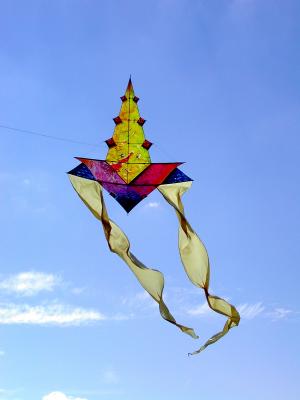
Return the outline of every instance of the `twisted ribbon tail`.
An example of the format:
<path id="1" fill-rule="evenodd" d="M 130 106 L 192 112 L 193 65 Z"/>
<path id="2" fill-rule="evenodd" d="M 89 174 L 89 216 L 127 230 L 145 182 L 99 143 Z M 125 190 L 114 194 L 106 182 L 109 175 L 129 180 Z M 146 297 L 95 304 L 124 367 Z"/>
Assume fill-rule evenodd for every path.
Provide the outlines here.
<path id="1" fill-rule="evenodd" d="M 148 268 L 130 252 L 130 243 L 124 232 L 109 218 L 105 204 L 102 191 L 102 187 L 97 181 L 85 179 L 80 177 L 68 174 L 73 187 L 81 199 L 97 219 L 101 221 L 107 242 L 110 250 L 122 258 L 134 274 L 142 286 L 159 305 L 160 315 L 167 321 L 175 325 L 183 332 L 194 338 L 198 338 L 193 329 L 177 323 L 163 300 L 164 278 L 163 274 L 159 271 Z"/>
<path id="2" fill-rule="evenodd" d="M 208 254 L 206 248 L 185 217 L 183 205 L 181 199 L 182 195 L 191 187 L 191 182 L 183 182 L 174 184 L 160 185 L 158 189 L 166 200 L 175 210 L 179 221 L 179 249 L 181 260 L 187 275 L 194 285 L 204 290 L 209 307 L 214 311 L 228 317 L 226 322 L 222 331 L 214 335 L 199 349 L 188 355 L 198 354 L 208 346 L 214 343 L 224 336 L 231 328 L 238 325 L 241 317 L 235 307 L 231 305 L 223 299 L 209 294 L 210 267 Z"/>

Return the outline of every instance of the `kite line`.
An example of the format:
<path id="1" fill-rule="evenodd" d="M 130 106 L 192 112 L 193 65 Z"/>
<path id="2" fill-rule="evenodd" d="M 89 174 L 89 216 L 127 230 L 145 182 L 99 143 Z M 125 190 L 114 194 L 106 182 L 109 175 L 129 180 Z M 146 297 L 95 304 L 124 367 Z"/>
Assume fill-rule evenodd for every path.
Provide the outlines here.
<path id="1" fill-rule="evenodd" d="M 86 145 L 85 146 L 97 147 L 100 145 L 104 145 L 105 141 L 102 141 L 97 144 L 77 140 L 64 137 L 57 136 L 30 130 L 18 128 L 2 124 L 0 124 L 0 129 L 4 129 L 12 132 L 26 134 L 33 136 L 40 137 L 47 139 L 76 144 Z M 165 156 L 173 158 L 176 158 L 167 151 L 164 147 L 160 145 L 154 144 L 157 150 L 158 150 Z M 129 142 L 129 137 L 128 140 Z"/>
<path id="2" fill-rule="evenodd" d="M 43 138 L 72 143 L 90 146 L 95 147 L 100 145 L 98 144 L 94 144 L 82 141 L 80 141 L 73 139 L 63 137 L 51 135 L 35 131 L 17 128 L 11 126 L 0 124 L 0 128 L 15 132 L 18 132 L 34 136 L 43 137 Z"/>

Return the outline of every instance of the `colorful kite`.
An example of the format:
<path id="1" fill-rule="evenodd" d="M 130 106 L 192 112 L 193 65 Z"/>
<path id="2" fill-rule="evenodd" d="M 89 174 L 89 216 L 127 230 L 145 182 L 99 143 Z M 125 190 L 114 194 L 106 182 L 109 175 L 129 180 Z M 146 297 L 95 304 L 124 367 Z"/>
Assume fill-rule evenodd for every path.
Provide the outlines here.
<path id="1" fill-rule="evenodd" d="M 137 103 L 139 99 L 134 93 L 133 85 L 130 79 L 124 96 L 121 97 L 122 103 L 119 115 L 114 118 L 115 128 L 113 136 L 106 140 L 108 152 L 105 160 L 77 158 L 81 163 L 68 173 L 72 184 L 76 192 L 97 219 L 101 221 L 110 250 L 120 256 L 130 268 L 142 286 L 159 305 L 160 314 L 167 321 L 177 326 L 180 330 L 194 338 L 198 338 L 193 329 L 177 323 L 163 300 L 164 277 L 162 273 L 156 270 L 148 268 L 131 253 L 129 240 L 121 229 L 109 218 L 103 196 L 103 187 L 129 213 L 136 205 L 150 194 L 153 190 L 158 189 L 165 199 L 174 209 L 177 215 L 179 223 L 179 252 L 185 270 L 189 278 L 194 285 L 203 289 L 209 306 L 214 311 L 228 317 L 223 330 L 213 336 L 199 349 L 189 354 L 197 354 L 222 337 L 233 327 L 239 324 L 240 317 L 235 307 L 219 297 L 209 294 L 209 286 L 210 268 L 208 255 L 205 247 L 186 219 L 181 198 L 184 193 L 191 187 L 192 179 L 179 170 L 180 162 L 166 163 L 151 163 L 149 152 L 152 143 L 145 138 L 143 128 L 145 121 L 140 115 Z"/>

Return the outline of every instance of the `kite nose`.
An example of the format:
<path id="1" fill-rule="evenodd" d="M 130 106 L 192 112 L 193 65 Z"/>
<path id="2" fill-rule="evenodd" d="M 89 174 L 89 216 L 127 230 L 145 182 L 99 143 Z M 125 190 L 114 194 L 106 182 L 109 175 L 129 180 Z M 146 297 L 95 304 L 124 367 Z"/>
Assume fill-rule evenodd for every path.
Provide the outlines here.
<path id="1" fill-rule="evenodd" d="M 132 82 L 131 77 L 131 75 L 130 75 L 126 90 L 125 95 L 128 99 L 129 97 L 133 98 L 134 96 L 134 91 Z"/>

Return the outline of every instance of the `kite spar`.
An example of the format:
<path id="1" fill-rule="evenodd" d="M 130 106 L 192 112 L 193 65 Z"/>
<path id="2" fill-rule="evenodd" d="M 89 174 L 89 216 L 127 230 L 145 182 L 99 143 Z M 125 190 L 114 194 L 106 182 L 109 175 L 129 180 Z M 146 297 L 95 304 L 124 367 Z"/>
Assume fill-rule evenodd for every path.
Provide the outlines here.
<path id="1" fill-rule="evenodd" d="M 146 121 L 140 116 L 138 106 L 139 98 L 135 95 L 132 83 L 130 78 L 125 94 L 121 98 L 122 103 L 119 115 L 113 119 L 115 124 L 113 136 L 106 140 L 108 151 L 105 161 L 78 157 L 80 164 L 68 173 L 71 182 L 75 190 L 81 199 L 94 215 L 102 224 L 105 236 L 110 250 L 122 258 L 134 274 L 142 286 L 159 305 L 159 310 L 162 318 L 178 327 L 181 331 L 194 338 L 198 338 L 193 329 L 180 324 L 173 317 L 163 299 L 164 279 L 163 274 L 156 270 L 148 268 L 130 252 L 130 243 L 124 232 L 109 218 L 103 195 L 103 188 L 129 213 L 136 205 L 150 194 L 153 190 L 158 189 L 164 198 L 175 210 L 179 224 L 179 251 L 182 263 L 189 279 L 196 286 L 204 290 L 208 305 L 214 311 L 228 317 L 223 330 L 213 336 L 199 349 L 189 354 L 197 354 L 221 338 L 233 327 L 239 324 L 240 317 L 235 307 L 223 299 L 209 293 L 210 264 L 206 248 L 187 220 L 185 215 L 181 197 L 191 186 L 192 180 L 178 168 L 182 163 L 178 162 L 168 163 L 152 163 L 149 152 L 152 143 L 145 138 L 143 126 Z"/>

